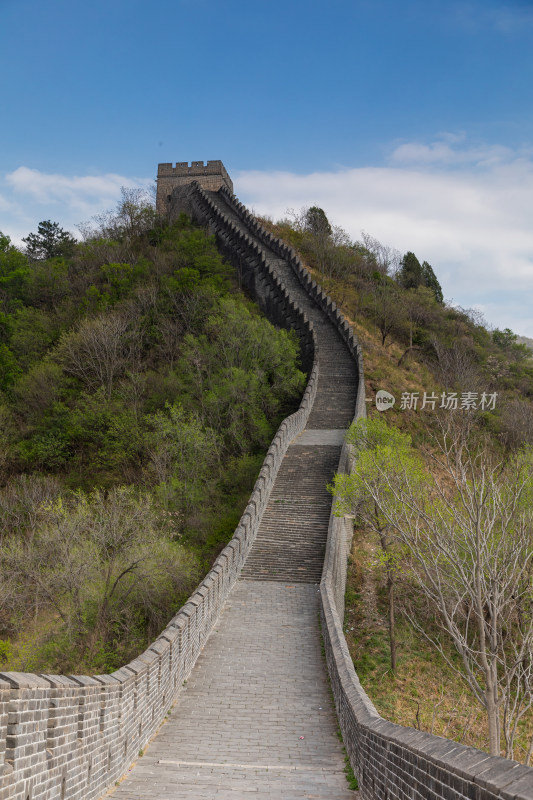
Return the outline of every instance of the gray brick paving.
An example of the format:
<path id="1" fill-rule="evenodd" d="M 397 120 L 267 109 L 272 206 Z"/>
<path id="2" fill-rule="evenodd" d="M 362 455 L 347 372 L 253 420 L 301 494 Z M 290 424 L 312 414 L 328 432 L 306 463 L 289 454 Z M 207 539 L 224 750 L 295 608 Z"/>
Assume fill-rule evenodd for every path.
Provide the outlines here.
<path id="1" fill-rule="evenodd" d="M 344 441 L 347 429 L 306 429 L 295 438 L 291 446 L 325 445 L 341 447 Z"/>
<path id="2" fill-rule="evenodd" d="M 318 627 L 318 586 L 312 585 L 247 580 L 237 583 L 171 715 L 147 750 L 113 794 L 113 800 L 179 800 L 198 800 L 252 797 L 256 800 L 300 800 L 304 798 L 354 800 L 354 792 L 349 791 L 343 771 L 344 755 L 336 733 L 337 724 L 331 703 Z"/>
<path id="3" fill-rule="evenodd" d="M 171 716 L 144 755 L 113 795 L 116 800 L 161 800 L 250 797 L 267 800 L 301 798 L 353 800 L 356 794 L 348 790 L 344 770 L 344 754 L 336 733 L 337 723 L 331 704 L 318 626 L 319 601 L 318 586 L 322 571 L 331 502 L 326 486 L 337 466 L 345 431 L 353 418 L 358 380 L 357 365 L 334 325 L 303 289 L 288 262 L 269 255 L 272 267 L 311 320 L 320 343 L 318 389 L 305 431 L 290 444 L 279 471 L 256 537 L 238 582 L 232 591 Z M 239 225 L 239 218 L 221 195 L 211 195 L 227 217 Z"/>

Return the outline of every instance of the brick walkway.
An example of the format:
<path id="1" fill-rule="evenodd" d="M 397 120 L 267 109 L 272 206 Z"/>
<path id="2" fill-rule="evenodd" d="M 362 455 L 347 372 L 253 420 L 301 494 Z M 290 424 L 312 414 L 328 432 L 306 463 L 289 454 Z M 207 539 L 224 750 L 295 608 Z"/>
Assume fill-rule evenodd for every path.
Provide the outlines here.
<path id="1" fill-rule="evenodd" d="M 354 800 L 356 793 L 348 790 L 344 770 L 344 753 L 336 733 L 337 723 L 331 703 L 318 626 L 318 583 L 321 575 L 331 502 L 325 485 L 331 481 L 339 460 L 343 436 L 353 418 L 358 379 L 356 365 L 336 329 L 302 287 L 289 264 L 261 245 L 270 263 L 295 300 L 313 322 L 318 341 L 319 380 L 317 394 L 305 430 L 291 444 L 280 467 L 272 492 L 240 581 L 235 585 L 170 717 L 141 759 L 113 794 L 113 800 L 221 800 L 251 797 L 258 800 Z M 212 192 L 212 198 L 225 216 L 249 234 L 244 224 L 220 194 Z"/>
<path id="2" fill-rule="evenodd" d="M 259 800 L 293 800 L 307 798 L 318 800 L 354 800 L 354 792 L 348 791 L 344 770 L 344 754 L 336 734 L 337 722 L 332 708 L 318 629 L 318 587 L 314 585 L 254 581 L 248 580 L 237 583 L 171 715 L 143 756 L 113 795 L 113 800 L 221 800 L 249 797 Z"/>

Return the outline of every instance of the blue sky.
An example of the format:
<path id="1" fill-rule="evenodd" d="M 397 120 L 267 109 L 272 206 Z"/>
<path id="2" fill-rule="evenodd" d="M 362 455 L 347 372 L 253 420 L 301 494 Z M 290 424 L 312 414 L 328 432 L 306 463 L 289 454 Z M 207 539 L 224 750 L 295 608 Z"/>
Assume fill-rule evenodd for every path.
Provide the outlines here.
<path id="1" fill-rule="evenodd" d="M 121 186 L 148 185 L 154 178 L 158 162 L 222 158 L 232 176 L 238 196 L 259 212 L 282 217 L 287 209 L 318 203 L 356 239 L 362 229 L 404 253 L 408 248 L 433 264 L 449 302 L 482 309 L 490 323 L 533 337 L 533 102 L 533 2 L 524 0 L 458 2 L 449 0 L 332 0 L 328 2 L 215 0 L 94 0 L 85 4 L 62 0 L 0 0 L 0 75 L 3 116 L 0 128 L 0 229 L 17 241 L 48 217 L 68 229 L 115 204 Z"/>

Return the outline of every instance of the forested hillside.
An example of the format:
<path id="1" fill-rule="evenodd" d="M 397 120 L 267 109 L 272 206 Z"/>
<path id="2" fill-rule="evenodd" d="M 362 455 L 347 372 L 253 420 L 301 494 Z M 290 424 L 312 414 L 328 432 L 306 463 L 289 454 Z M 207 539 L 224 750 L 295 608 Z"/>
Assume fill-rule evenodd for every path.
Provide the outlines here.
<path id="1" fill-rule="evenodd" d="M 0 668 L 30 671 L 112 671 L 142 650 L 179 608 L 234 531 L 279 420 L 296 409 L 305 383 L 295 337 L 270 325 L 238 288 L 237 275 L 218 253 L 213 239 L 183 216 L 172 226 L 157 218 L 150 203 L 126 192 L 116 212 L 102 216 L 79 244 L 56 223 L 44 222 L 26 238 L 24 251 L 13 246 L 7 236 L 0 235 L 0 592 Z"/>
<path id="2" fill-rule="evenodd" d="M 313 207 L 275 224 L 266 220 L 272 231 L 296 246 L 317 281 L 325 287 L 355 328 L 363 348 L 368 420 L 354 427 L 348 435 L 357 455 L 351 477 L 337 476 L 334 487 L 339 509 L 355 517 L 355 531 L 346 596 L 345 634 L 360 680 L 383 717 L 530 763 L 533 750 L 533 617 L 531 611 L 533 558 L 533 358 L 530 348 L 510 330 L 491 329 L 479 312 L 446 305 L 438 279 L 438 270 L 410 251 L 403 255 L 365 234 L 356 243 L 330 222 L 322 209 Z M 393 395 L 396 402 L 380 412 L 374 403 L 379 389 Z"/>

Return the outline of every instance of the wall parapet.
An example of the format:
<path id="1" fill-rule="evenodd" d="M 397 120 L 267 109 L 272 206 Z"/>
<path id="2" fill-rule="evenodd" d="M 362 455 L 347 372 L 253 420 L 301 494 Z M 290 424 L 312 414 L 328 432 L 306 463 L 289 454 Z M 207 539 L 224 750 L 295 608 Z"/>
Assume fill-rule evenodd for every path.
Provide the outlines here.
<path id="1" fill-rule="evenodd" d="M 357 399 L 358 403 L 362 402 L 364 408 L 364 376 L 362 352 L 356 336 L 349 323 L 333 301 L 328 295 L 312 278 L 309 272 L 304 266 L 295 250 L 282 240 L 272 235 L 264 227 L 235 196 L 222 187 L 219 191 L 224 197 L 226 201 L 245 224 L 262 242 L 280 258 L 285 259 L 290 265 L 298 280 L 307 293 L 317 304 L 336 328 L 358 366 L 359 389 Z"/>
<path id="2" fill-rule="evenodd" d="M 202 161 L 178 162 L 174 166 L 171 162 L 158 164 L 157 181 L 156 208 L 158 213 L 162 214 L 166 212 L 172 192 L 176 187 L 184 186 L 196 181 L 205 188 L 214 191 L 224 187 L 233 194 L 233 184 L 222 160 L 213 160 L 206 163 Z"/>
<path id="3" fill-rule="evenodd" d="M 343 632 L 344 604 L 348 557 L 354 528 L 347 518 L 337 517 L 331 512 L 323 573 L 320 587 L 322 628 L 327 662 L 338 718 L 348 756 L 359 783 L 361 800 L 428 798 L 450 800 L 533 800 L 533 770 L 508 759 L 492 756 L 482 751 L 432 734 L 401 726 L 383 719 L 377 711 L 360 683 Z M 348 473 L 353 463 L 353 448 L 345 443 L 341 455 L 338 472 Z M 357 401 L 356 421 L 366 415 L 363 395 Z"/>

